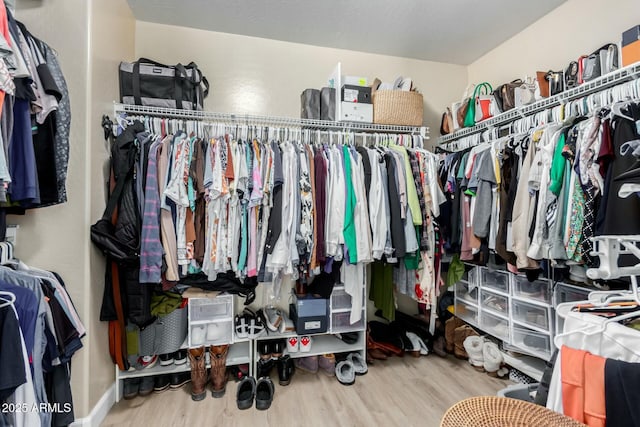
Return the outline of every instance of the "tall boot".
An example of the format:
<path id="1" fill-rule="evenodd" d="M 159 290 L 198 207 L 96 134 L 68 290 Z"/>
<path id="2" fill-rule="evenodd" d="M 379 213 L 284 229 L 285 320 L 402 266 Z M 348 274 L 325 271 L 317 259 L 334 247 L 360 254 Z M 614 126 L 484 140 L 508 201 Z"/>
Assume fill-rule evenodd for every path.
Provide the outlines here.
<path id="1" fill-rule="evenodd" d="M 445 322 L 445 349 L 447 353 L 454 353 L 455 339 L 454 333 L 455 329 L 465 324 L 463 323 L 465 322 L 454 316 L 450 318 Z"/>
<path id="2" fill-rule="evenodd" d="M 189 349 L 188 355 L 191 368 L 191 385 L 192 389 L 191 394 L 192 400 L 197 401 L 203 400 L 206 396 L 206 387 L 207 379 L 206 362 L 205 358 L 206 354 L 204 345 L 203 347 Z"/>
<path id="3" fill-rule="evenodd" d="M 211 365 L 210 376 L 210 380 L 212 387 L 212 396 L 215 398 L 221 398 L 225 393 L 227 380 L 226 359 L 229 347 L 228 345 L 210 346 L 210 359 Z"/>
<path id="4" fill-rule="evenodd" d="M 468 359 L 468 355 L 464 347 L 464 342 L 467 337 L 472 336 L 478 336 L 479 334 L 470 326 L 465 324 L 464 326 L 461 326 L 455 329 L 454 334 L 454 353 L 455 357 L 462 359 Z"/>

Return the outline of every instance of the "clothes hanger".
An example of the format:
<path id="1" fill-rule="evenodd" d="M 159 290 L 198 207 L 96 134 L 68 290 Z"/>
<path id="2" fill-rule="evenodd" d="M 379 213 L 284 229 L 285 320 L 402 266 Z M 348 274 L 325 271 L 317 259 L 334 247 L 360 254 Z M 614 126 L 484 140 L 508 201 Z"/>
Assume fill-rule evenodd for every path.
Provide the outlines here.
<path id="1" fill-rule="evenodd" d="M 16 300 L 16 297 L 14 293 L 6 291 L 0 291 L 0 301 L 4 301 L 5 302 L 0 304 L 0 308 L 3 307 L 9 306 L 14 304 Z"/>

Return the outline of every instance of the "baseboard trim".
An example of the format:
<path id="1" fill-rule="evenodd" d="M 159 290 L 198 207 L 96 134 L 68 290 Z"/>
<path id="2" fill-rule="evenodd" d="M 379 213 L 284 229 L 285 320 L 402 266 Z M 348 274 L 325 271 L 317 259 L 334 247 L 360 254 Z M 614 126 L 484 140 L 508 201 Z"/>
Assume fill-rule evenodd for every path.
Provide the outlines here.
<path id="1" fill-rule="evenodd" d="M 99 427 L 116 401 L 116 388 L 114 382 L 106 391 L 97 403 L 93 408 L 88 416 L 83 418 L 78 419 L 71 424 L 71 427 Z"/>

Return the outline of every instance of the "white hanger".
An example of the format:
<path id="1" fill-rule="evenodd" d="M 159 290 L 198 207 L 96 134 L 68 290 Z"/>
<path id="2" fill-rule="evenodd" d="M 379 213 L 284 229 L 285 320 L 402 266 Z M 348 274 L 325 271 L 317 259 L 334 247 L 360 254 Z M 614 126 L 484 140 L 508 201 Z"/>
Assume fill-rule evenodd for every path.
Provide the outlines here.
<path id="1" fill-rule="evenodd" d="M 0 303 L 0 307 L 3 307 L 11 305 L 16 301 L 16 296 L 12 292 L 4 291 L 0 291 L 0 301 L 4 301 L 4 303 Z"/>

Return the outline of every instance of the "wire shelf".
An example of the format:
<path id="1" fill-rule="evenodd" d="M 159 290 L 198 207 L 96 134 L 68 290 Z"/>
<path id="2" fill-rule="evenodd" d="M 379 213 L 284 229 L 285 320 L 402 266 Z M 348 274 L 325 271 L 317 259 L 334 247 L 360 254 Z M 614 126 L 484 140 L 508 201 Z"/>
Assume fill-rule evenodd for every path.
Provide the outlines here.
<path id="1" fill-rule="evenodd" d="M 486 130 L 512 121 L 521 118 L 529 116 L 546 109 L 554 107 L 568 101 L 576 99 L 592 93 L 618 85 L 634 79 L 640 77 L 640 63 L 636 63 L 600 77 L 590 82 L 582 84 L 576 88 L 568 90 L 556 95 L 543 99 L 522 107 L 512 109 L 480 123 L 472 127 L 461 129 L 451 134 L 439 137 L 438 144 L 444 145 L 454 142 L 458 139 L 466 136 L 482 132 Z"/>
<path id="2" fill-rule="evenodd" d="M 292 127 L 305 129 L 355 131 L 402 134 L 418 134 L 428 139 L 429 127 L 423 127 L 386 125 L 352 122 L 339 122 L 283 117 L 225 113 L 177 109 L 114 103 L 114 113 L 128 113 L 189 120 L 196 120 L 220 122 L 241 125 L 250 125 Z"/>

